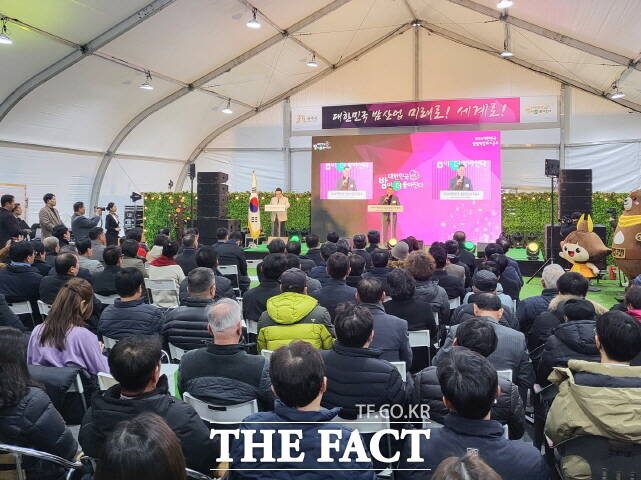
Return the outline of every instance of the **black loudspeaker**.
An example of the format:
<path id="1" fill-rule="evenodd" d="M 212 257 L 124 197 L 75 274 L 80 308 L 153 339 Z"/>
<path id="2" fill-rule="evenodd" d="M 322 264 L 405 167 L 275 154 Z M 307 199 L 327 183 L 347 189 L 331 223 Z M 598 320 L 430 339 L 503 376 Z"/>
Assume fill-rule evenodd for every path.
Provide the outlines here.
<path id="1" fill-rule="evenodd" d="M 198 183 L 197 192 L 199 196 L 204 195 L 208 195 L 219 194 L 217 195 L 227 194 L 229 190 L 228 184 L 214 183 Z"/>
<path id="2" fill-rule="evenodd" d="M 554 242 L 553 248 L 555 261 L 565 268 L 571 268 L 571 264 L 565 260 L 560 258 L 559 254 L 561 250 L 560 242 L 565 239 L 561 237 L 560 231 L 562 226 L 560 225 L 554 225 L 554 234 L 553 238 Z M 593 231 L 598 235 L 605 244 L 607 240 L 607 229 L 605 225 L 594 225 Z M 550 258 L 550 243 L 551 239 L 550 232 L 550 225 L 548 224 L 545 228 L 545 254 L 546 258 Z M 606 268 L 606 258 L 598 262 L 593 262 L 598 268 L 602 270 Z"/>
<path id="3" fill-rule="evenodd" d="M 196 168 L 195 163 L 190 163 L 189 166 L 189 176 L 192 180 L 195 178 L 196 174 Z"/>
<path id="4" fill-rule="evenodd" d="M 229 177 L 227 173 L 221 172 L 198 172 L 197 177 L 198 184 L 203 183 L 226 183 Z"/>
<path id="5" fill-rule="evenodd" d="M 215 217 L 199 217 L 196 222 L 197 228 L 199 229 L 200 243 L 206 245 L 217 243 L 216 232 L 218 228 L 226 228 L 230 233 L 234 231 L 240 231 L 240 219 L 230 219 Z"/>
<path id="6" fill-rule="evenodd" d="M 545 176 L 550 177 L 558 177 L 560 172 L 560 161 L 553 159 L 545 159 Z"/>
<path id="7" fill-rule="evenodd" d="M 560 171 L 559 180 L 559 185 L 558 208 L 560 218 L 571 216 L 573 212 L 592 213 L 592 169 L 565 169 Z"/>

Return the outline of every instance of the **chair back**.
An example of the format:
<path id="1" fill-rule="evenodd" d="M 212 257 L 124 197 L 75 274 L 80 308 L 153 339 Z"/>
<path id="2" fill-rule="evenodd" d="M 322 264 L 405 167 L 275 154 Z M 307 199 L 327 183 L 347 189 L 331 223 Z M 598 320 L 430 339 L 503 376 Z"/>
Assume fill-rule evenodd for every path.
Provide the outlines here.
<path id="1" fill-rule="evenodd" d="M 169 343 L 169 349 L 170 355 L 172 360 L 176 360 L 179 362 L 182 357 L 187 351 L 176 346 L 171 343 Z"/>
<path id="2" fill-rule="evenodd" d="M 385 410 L 382 410 L 377 412 L 357 416 L 355 420 L 350 420 L 344 419 L 338 416 L 333 419 L 332 423 L 337 423 L 357 431 L 362 435 L 365 434 L 375 433 L 381 430 L 388 429 L 390 428 L 390 424 L 389 411 Z"/>
<path id="3" fill-rule="evenodd" d="M 31 305 L 29 301 L 24 301 L 22 302 L 17 302 L 9 303 L 9 306 L 13 313 L 17 315 L 28 314 L 32 315 L 32 309 Z"/>
<path id="4" fill-rule="evenodd" d="M 409 342 L 411 347 L 431 347 L 430 336 L 430 330 L 418 330 L 416 331 L 409 331 Z"/>
<path id="5" fill-rule="evenodd" d="M 461 303 L 460 297 L 456 297 L 456 298 L 449 299 L 450 310 L 456 309 L 456 308 L 460 307 Z"/>
<path id="6" fill-rule="evenodd" d="M 511 369 L 507 369 L 503 370 L 497 370 L 498 377 L 499 376 L 500 376 L 510 381 L 512 381 L 512 379 L 513 373 Z"/>
<path id="7" fill-rule="evenodd" d="M 28 457 L 55 464 L 64 468 L 66 472 L 65 478 L 69 478 L 74 470 L 81 468 L 84 465 L 80 462 L 72 462 L 58 456 L 45 452 L 29 448 L 0 443 L 0 452 L 8 453 L 15 458 L 16 472 L 16 478 L 19 480 L 25 480 L 26 476 L 24 471 L 22 468 L 22 457 Z"/>
<path id="8" fill-rule="evenodd" d="M 231 265 L 218 265 L 218 269 L 221 274 L 226 277 L 227 276 L 236 275 L 236 277 L 239 273 L 238 266 L 235 264 Z"/>
<path id="9" fill-rule="evenodd" d="M 100 391 L 104 391 L 119 383 L 111 374 L 103 372 L 98 372 L 97 377 Z"/>
<path id="10" fill-rule="evenodd" d="M 261 349 L 261 354 L 264 358 L 269 359 L 270 359 L 271 356 L 273 352 L 274 351 L 270 350 L 263 349 L 262 351 Z"/>
<path id="11" fill-rule="evenodd" d="M 110 349 L 111 349 L 115 346 L 118 341 L 118 340 L 103 336 L 103 342 L 105 346 L 105 348 Z"/>
<path id="12" fill-rule="evenodd" d="M 561 466 L 564 476 L 574 478 L 566 468 L 571 466 L 564 463 L 565 458 L 572 457 L 572 465 L 576 465 L 578 457 L 590 466 L 591 477 L 606 480 L 612 480 L 637 479 L 641 478 L 641 444 L 619 442 L 598 436 L 579 436 L 557 445 L 557 450 L 561 457 Z"/>
<path id="13" fill-rule="evenodd" d="M 390 362 L 399 372 L 404 383 L 406 380 L 406 375 L 407 367 L 405 362 L 403 361 L 398 361 L 394 362 Z"/>
<path id="14" fill-rule="evenodd" d="M 179 287 L 174 279 L 155 279 L 144 278 L 145 286 L 149 293 L 152 299 L 154 298 L 154 292 L 172 292 L 175 296 L 175 303 L 174 308 L 180 305 Z M 154 302 L 155 305 L 155 299 Z"/>
<path id="15" fill-rule="evenodd" d="M 37 301 L 38 307 L 38 309 L 41 316 L 47 316 L 49 313 L 51 306 L 40 300 Z"/>
<path id="16" fill-rule="evenodd" d="M 197 399 L 187 392 L 183 392 L 183 399 L 187 404 L 191 405 L 200 417 L 202 419 L 211 423 L 230 424 L 240 424 L 244 418 L 258 412 L 258 405 L 256 399 L 236 405 L 226 405 L 228 406 L 214 405 Z"/>
<path id="17" fill-rule="evenodd" d="M 94 294 L 97 299 L 103 304 L 107 305 L 114 304 L 116 299 L 120 298 L 118 294 L 111 295 L 107 296 L 96 294 Z"/>
<path id="18" fill-rule="evenodd" d="M 257 334 L 258 326 L 258 322 L 251 320 L 244 320 L 245 325 L 247 330 L 247 333 L 252 334 Z"/>
<path id="19" fill-rule="evenodd" d="M 219 264 L 217 268 L 220 273 L 231 281 L 237 299 L 242 298 L 242 294 L 240 288 L 239 271 L 237 263 L 233 263 L 226 265 Z M 219 259 L 221 263 L 225 260 L 223 259 Z M 230 261 L 235 262 L 234 258 Z"/>

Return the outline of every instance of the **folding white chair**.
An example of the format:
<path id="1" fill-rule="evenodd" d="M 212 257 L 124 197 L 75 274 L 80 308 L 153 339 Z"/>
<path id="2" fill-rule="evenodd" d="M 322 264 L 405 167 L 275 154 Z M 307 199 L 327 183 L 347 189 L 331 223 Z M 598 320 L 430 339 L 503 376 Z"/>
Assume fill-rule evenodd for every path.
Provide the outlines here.
<path id="1" fill-rule="evenodd" d="M 394 362 L 390 362 L 399 372 L 404 383 L 406 380 L 406 375 L 407 367 L 405 362 L 403 361 L 398 361 Z"/>
<path id="2" fill-rule="evenodd" d="M 433 312 L 434 322 L 435 320 L 435 324 L 438 328 L 439 324 L 439 312 Z"/>
<path id="3" fill-rule="evenodd" d="M 114 304 L 116 299 L 120 298 L 119 295 L 115 294 L 113 295 L 107 296 L 96 294 L 95 293 L 95 297 L 103 304 L 107 305 Z"/>
<path id="4" fill-rule="evenodd" d="M 174 364 L 171 363 L 167 364 L 160 364 L 160 371 L 161 375 L 166 375 L 168 380 L 168 387 L 170 395 L 177 398 L 178 396 L 176 389 L 176 383 L 175 379 L 176 373 L 179 368 L 179 364 Z"/>
<path id="5" fill-rule="evenodd" d="M 111 349 L 115 346 L 118 341 L 118 340 L 103 336 L 103 343 L 105 346 L 105 348 L 110 350 Z"/>
<path id="6" fill-rule="evenodd" d="M 0 453 L 4 452 L 12 455 L 15 459 L 15 476 L 10 477 L 19 480 L 26 480 L 26 474 L 22 467 L 22 457 L 28 457 L 55 464 L 63 467 L 66 472 L 64 478 L 68 479 L 71 478 L 73 472 L 83 466 L 81 462 L 72 462 L 65 459 L 49 453 L 29 448 L 5 444 L 0 444 Z"/>
<path id="7" fill-rule="evenodd" d="M 512 381 L 512 377 L 513 373 L 511 369 L 507 369 L 503 370 L 497 370 L 498 377 L 499 376 L 500 376 L 510 381 Z"/>
<path id="8" fill-rule="evenodd" d="M 428 351 L 428 365 L 430 364 L 431 352 L 431 346 L 430 330 L 419 330 L 417 331 L 409 331 L 409 342 L 411 348 L 423 347 L 427 347 Z"/>
<path id="9" fill-rule="evenodd" d="M 513 312 L 516 316 L 517 308 L 517 301 L 515 300 L 513 300 Z"/>
<path id="10" fill-rule="evenodd" d="M 422 421 L 422 429 L 432 429 L 443 428 L 443 425 L 428 418 L 423 418 Z"/>
<path id="11" fill-rule="evenodd" d="M 261 355 L 267 359 L 271 359 L 270 358 L 273 352 L 272 350 L 268 350 L 264 349 L 261 351 Z"/>
<path id="12" fill-rule="evenodd" d="M 461 304 L 460 297 L 456 297 L 456 298 L 449 299 L 449 303 L 450 309 L 451 310 L 458 308 Z"/>
<path id="13" fill-rule="evenodd" d="M 235 284 L 237 284 L 233 288 L 236 293 L 236 299 L 241 298 L 241 293 L 239 281 L 239 271 L 238 266 L 234 264 L 235 265 L 220 265 L 217 267 L 219 272 L 225 277 L 233 281 L 235 280 Z"/>
<path id="14" fill-rule="evenodd" d="M 257 334 L 258 326 L 258 322 L 251 320 L 244 320 L 248 335 L 249 334 Z"/>
<path id="15" fill-rule="evenodd" d="M 47 316 L 49 313 L 51 306 L 40 300 L 37 301 L 38 307 L 38 309 L 41 316 Z"/>
<path id="16" fill-rule="evenodd" d="M 179 287 L 175 280 L 153 280 L 148 278 L 144 278 L 145 286 L 154 302 L 152 303 L 156 304 L 155 293 L 166 292 L 172 292 L 175 297 L 175 304 L 171 308 L 178 307 L 180 303 L 179 296 Z"/>
<path id="17" fill-rule="evenodd" d="M 171 359 L 174 360 L 180 361 L 180 360 L 185 353 L 187 353 L 187 350 L 182 349 L 176 346 L 171 343 L 169 343 L 169 350 Z"/>
<path id="18" fill-rule="evenodd" d="M 227 424 L 240 424 L 242 420 L 248 416 L 258 412 L 258 405 L 256 399 L 236 405 L 221 406 L 208 403 L 195 398 L 186 391 L 183 395 L 184 401 L 193 407 L 202 420 L 212 423 Z"/>
<path id="19" fill-rule="evenodd" d="M 14 302 L 9 304 L 10 309 L 17 315 L 28 314 L 32 316 L 33 313 L 30 301 L 24 301 L 22 302 Z"/>
<path id="20" fill-rule="evenodd" d="M 84 412 L 88 411 L 87 410 L 87 403 L 84 394 L 84 387 L 82 381 L 81 375 L 82 374 L 78 373 L 74 381 L 66 392 L 71 393 L 78 393 L 80 397 Z"/>
<path id="21" fill-rule="evenodd" d="M 369 434 L 373 434 L 379 431 L 390 429 L 390 418 L 389 411 L 385 410 L 374 413 L 367 413 L 357 416 L 355 420 L 348 420 L 337 416 L 331 421 L 334 423 L 339 424 L 357 431 L 362 435 Z M 387 447 L 389 452 L 391 452 L 391 443 L 390 436 L 387 434 Z"/>
<path id="22" fill-rule="evenodd" d="M 103 372 L 98 372 L 97 377 L 98 379 L 98 383 L 100 391 L 104 391 L 119 383 L 111 374 Z"/>

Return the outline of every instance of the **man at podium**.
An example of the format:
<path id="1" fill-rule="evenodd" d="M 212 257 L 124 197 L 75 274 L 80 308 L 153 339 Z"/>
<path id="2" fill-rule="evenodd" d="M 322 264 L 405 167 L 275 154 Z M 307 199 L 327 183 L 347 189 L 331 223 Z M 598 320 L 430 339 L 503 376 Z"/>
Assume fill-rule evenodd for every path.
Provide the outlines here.
<path id="1" fill-rule="evenodd" d="M 271 198 L 270 205 L 281 205 L 285 206 L 285 211 L 271 212 L 271 226 L 272 236 L 283 237 L 285 236 L 285 226 L 287 219 L 287 211 L 290 206 L 288 198 L 284 196 L 281 188 L 277 188 L 275 191 L 275 196 Z"/>
<path id="2" fill-rule="evenodd" d="M 396 238 L 397 214 L 396 212 L 383 212 L 381 215 L 382 223 L 383 243 L 386 244 L 390 238 Z M 379 201 L 379 205 L 401 205 L 398 196 L 394 194 L 394 189 L 390 187 L 387 187 L 386 194 L 381 197 Z M 391 237 L 390 234 L 390 227 L 391 229 Z"/>

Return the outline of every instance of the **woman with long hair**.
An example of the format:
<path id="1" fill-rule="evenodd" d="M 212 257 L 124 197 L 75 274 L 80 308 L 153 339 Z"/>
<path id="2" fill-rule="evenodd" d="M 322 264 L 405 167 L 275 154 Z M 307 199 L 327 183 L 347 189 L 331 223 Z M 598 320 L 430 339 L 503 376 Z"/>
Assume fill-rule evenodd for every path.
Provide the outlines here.
<path id="1" fill-rule="evenodd" d="M 32 448 L 72 460 L 77 452 L 77 443 L 61 416 L 52 404 L 47 394 L 35 385 L 30 376 L 25 359 L 25 337 L 19 330 L 7 327 L 0 327 L 0 442 L 23 447 Z M 61 477 L 64 472 L 56 468 L 50 463 L 24 458 L 23 463 L 28 478 L 53 479 Z"/>
<path id="2" fill-rule="evenodd" d="M 149 278 L 153 280 L 175 280 L 177 287 L 186 277 L 182 269 L 174 259 L 178 251 L 178 244 L 172 241 L 167 241 L 162 250 L 162 255 L 149 263 Z M 171 292 L 160 291 L 153 295 L 154 299 L 154 304 L 161 307 L 168 308 L 175 306 L 176 298 Z"/>
<path id="3" fill-rule="evenodd" d="M 462 457 L 450 457 L 446 458 L 440 463 L 432 476 L 432 480 L 502 480 L 502 477 L 479 456 L 471 454 L 468 454 Z"/>
<path id="4" fill-rule="evenodd" d="M 143 413 L 129 421 L 121 422 L 108 437 L 102 448 L 101 454 L 97 460 L 97 465 L 94 480 L 186 480 L 186 465 L 180 442 L 175 434 L 159 415 L 152 413 Z"/>
<path id="5" fill-rule="evenodd" d="M 107 205 L 108 215 L 107 213 L 105 221 L 106 233 L 106 240 L 108 246 L 113 245 L 117 245 L 119 234 L 121 230 L 120 224 L 119 217 L 117 213 L 117 207 L 114 202 L 109 202 Z"/>
<path id="6" fill-rule="evenodd" d="M 58 293 L 48 315 L 43 323 L 34 328 L 28 343 L 27 358 L 29 364 L 60 367 L 69 366 L 77 366 L 94 375 L 100 372 L 109 372 L 108 360 L 101 352 L 102 348 L 95 334 L 86 328 L 86 321 L 91 317 L 93 310 L 93 290 L 91 286 L 86 280 L 75 277 L 65 283 Z"/>

